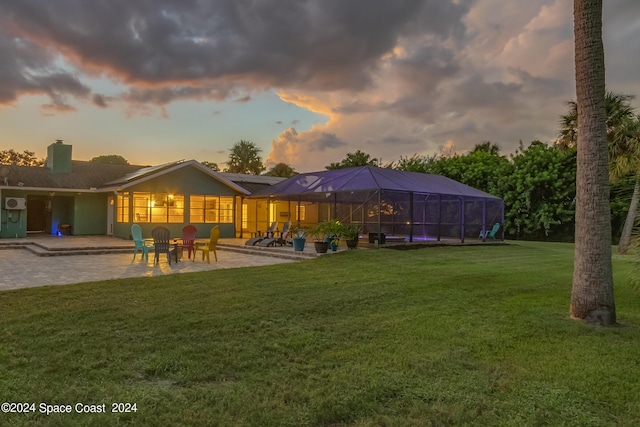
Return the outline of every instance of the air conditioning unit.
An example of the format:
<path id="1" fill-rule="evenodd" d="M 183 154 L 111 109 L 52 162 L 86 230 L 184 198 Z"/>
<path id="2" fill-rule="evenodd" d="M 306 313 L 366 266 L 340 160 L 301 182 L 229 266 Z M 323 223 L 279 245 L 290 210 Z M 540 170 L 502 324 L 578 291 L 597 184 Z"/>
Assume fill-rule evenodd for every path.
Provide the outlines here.
<path id="1" fill-rule="evenodd" d="M 5 200 L 5 209 L 10 210 L 22 210 L 26 209 L 26 199 L 24 198 L 6 197 Z"/>

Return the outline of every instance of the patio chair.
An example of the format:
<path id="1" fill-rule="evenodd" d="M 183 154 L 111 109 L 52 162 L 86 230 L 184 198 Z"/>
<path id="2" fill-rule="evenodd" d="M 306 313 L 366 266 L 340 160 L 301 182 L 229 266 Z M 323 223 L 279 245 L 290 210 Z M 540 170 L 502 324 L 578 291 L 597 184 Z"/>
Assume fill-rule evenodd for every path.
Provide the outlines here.
<path id="1" fill-rule="evenodd" d="M 191 255 L 194 250 L 194 243 L 197 233 L 197 229 L 194 225 L 189 224 L 182 229 L 182 243 L 177 246 L 183 249 L 187 249 L 188 253 L 188 258 L 191 258 Z"/>
<path id="2" fill-rule="evenodd" d="M 480 239 L 486 240 L 487 238 L 491 239 L 495 239 L 495 236 L 500 227 L 500 223 L 495 223 L 492 229 L 491 230 L 487 230 L 484 232 L 484 236 L 483 237 L 483 232 L 481 229 L 480 233 L 479 238 Z"/>
<path id="3" fill-rule="evenodd" d="M 141 251 L 141 259 L 148 261 L 148 257 L 149 249 L 154 249 L 154 245 L 147 245 L 142 237 L 142 232 L 141 227 L 137 224 L 133 224 L 131 227 L 131 233 L 133 240 L 135 244 L 133 261 L 135 259 L 138 251 Z"/>
<path id="4" fill-rule="evenodd" d="M 258 236 L 252 238 L 246 241 L 245 244 L 247 246 L 253 246 L 257 244 L 263 240 L 269 238 L 273 238 L 273 236 L 277 229 L 277 225 L 278 225 L 277 221 L 274 221 L 269 228 L 265 231 L 263 236 L 262 232 L 258 232 Z"/>
<path id="5" fill-rule="evenodd" d="M 209 242 L 205 243 L 196 243 L 194 250 L 194 256 L 191 262 L 195 261 L 197 251 L 202 251 L 202 256 L 203 262 L 206 254 L 207 263 L 210 263 L 210 252 L 213 252 L 216 263 L 217 261 L 217 255 L 216 248 L 220 233 L 220 228 L 216 225 L 211 229 Z"/>
<path id="6" fill-rule="evenodd" d="M 286 243 L 287 236 L 291 225 L 291 220 L 284 223 L 282 232 L 280 234 L 277 238 L 272 235 L 272 237 L 264 239 L 257 243 L 257 245 L 265 247 L 279 245 L 281 246 Z"/>
<path id="7" fill-rule="evenodd" d="M 284 225 L 283 227 L 283 231 L 281 232 L 280 236 L 276 242 L 279 246 L 287 245 L 288 244 L 293 245 L 293 241 L 289 238 L 289 234 L 291 229 L 291 221 L 287 221 Z"/>
<path id="8" fill-rule="evenodd" d="M 170 242 L 170 231 L 166 228 L 161 226 L 157 226 L 152 230 L 152 234 L 154 241 L 155 252 L 154 265 L 159 264 L 159 257 L 161 253 L 166 253 L 169 265 L 171 265 L 171 260 L 172 256 L 176 256 L 177 252 L 174 244 Z M 177 262 L 177 256 L 176 259 Z"/>

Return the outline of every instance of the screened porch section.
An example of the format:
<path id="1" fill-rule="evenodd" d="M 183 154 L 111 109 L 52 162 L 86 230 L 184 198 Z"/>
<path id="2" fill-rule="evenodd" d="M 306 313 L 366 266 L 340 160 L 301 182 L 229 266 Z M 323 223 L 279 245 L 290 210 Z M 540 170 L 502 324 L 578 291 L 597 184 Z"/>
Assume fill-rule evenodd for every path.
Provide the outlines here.
<path id="1" fill-rule="evenodd" d="M 497 197 L 441 176 L 415 173 L 366 166 L 361 167 L 297 175 L 245 199 L 243 229 L 249 232 L 264 230 L 274 221 L 283 223 L 289 220 L 304 227 L 312 227 L 320 222 L 336 219 L 342 222 L 360 225 L 365 239 L 372 234 L 383 233 L 386 241 L 429 241 L 477 239 L 497 223 L 503 225 L 503 200 Z M 498 235 L 502 239 L 502 230 Z"/>

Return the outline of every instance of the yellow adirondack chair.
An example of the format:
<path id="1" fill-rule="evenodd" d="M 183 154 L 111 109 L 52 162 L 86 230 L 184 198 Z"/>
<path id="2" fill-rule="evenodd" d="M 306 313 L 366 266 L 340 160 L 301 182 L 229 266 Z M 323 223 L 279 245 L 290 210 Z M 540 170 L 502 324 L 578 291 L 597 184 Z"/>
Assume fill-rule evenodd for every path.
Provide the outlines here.
<path id="1" fill-rule="evenodd" d="M 210 252 L 213 252 L 216 263 L 217 261 L 217 255 L 216 248 L 220 233 L 220 228 L 216 225 L 211 229 L 209 242 L 205 243 L 196 243 L 194 250 L 194 255 L 192 261 L 195 261 L 197 251 L 202 251 L 202 260 L 204 260 L 206 254 L 207 263 L 210 263 Z"/>

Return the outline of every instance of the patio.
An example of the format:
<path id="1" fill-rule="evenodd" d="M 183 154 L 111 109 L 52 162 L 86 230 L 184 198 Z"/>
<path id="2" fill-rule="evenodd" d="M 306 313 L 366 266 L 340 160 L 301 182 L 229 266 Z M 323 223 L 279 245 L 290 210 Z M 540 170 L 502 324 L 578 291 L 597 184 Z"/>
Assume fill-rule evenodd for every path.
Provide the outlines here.
<path id="1" fill-rule="evenodd" d="M 292 258 L 269 256 L 261 256 L 251 252 L 241 253 L 219 247 L 218 254 L 218 262 L 213 261 L 209 264 L 198 257 L 194 263 L 184 257 L 180 262 L 169 265 L 165 256 L 161 256 L 159 265 L 153 266 L 153 254 L 147 263 L 141 259 L 140 253 L 133 262 L 133 242 L 108 236 L 65 236 L 61 238 L 49 236 L 38 236 L 21 239 L 5 239 L 0 242 L 0 268 L 3 273 L 0 277 L 0 290 L 68 284 L 133 277 L 145 277 L 222 269 L 248 267 L 293 262 Z"/>
<path id="2" fill-rule="evenodd" d="M 312 241 L 308 239 L 304 252 L 294 252 L 292 246 L 274 247 L 257 247 L 244 245 L 245 239 L 220 239 L 218 246 L 218 262 L 205 263 L 198 257 L 194 263 L 184 257 L 180 262 L 169 265 L 165 256 L 161 256 L 159 265 L 153 266 L 153 254 L 147 262 L 142 261 L 140 253 L 133 262 L 132 257 L 134 243 L 130 240 L 107 236 L 65 236 L 35 235 L 25 238 L 0 240 L 0 269 L 3 273 L 0 277 L 0 291 L 14 289 L 136 277 L 146 277 L 233 268 L 270 265 L 317 258 Z M 383 247 L 406 248 L 413 248 L 419 245 L 435 246 L 450 245 L 456 246 L 503 244 L 501 241 L 491 242 L 472 241 L 462 244 L 456 241 L 410 243 L 404 242 L 388 243 Z M 374 247 L 361 238 L 358 250 Z M 347 251 L 345 244 L 338 246 L 338 252 Z"/>

